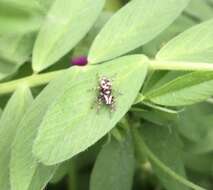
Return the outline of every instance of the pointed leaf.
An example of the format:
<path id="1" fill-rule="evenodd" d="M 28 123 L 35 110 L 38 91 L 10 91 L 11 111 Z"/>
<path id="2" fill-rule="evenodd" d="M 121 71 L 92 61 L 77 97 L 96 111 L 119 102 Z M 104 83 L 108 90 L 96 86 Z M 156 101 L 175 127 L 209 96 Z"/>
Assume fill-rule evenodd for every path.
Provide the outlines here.
<path id="1" fill-rule="evenodd" d="M 30 90 L 26 87 L 24 86 L 20 86 L 15 92 L 9 100 L 5 108 L 1 118 L 0 121 L 0 171 L 1 169 L 0 176 L 0 182 L 1 190 L 6 190 L 10 189 L 9 170 L 9 163 L 11 151 L 11 146 L 16 134 L 16 132 L 18 129 L 18 125 L 20 122 L 24 114 L 33 100 Z"/>
<path id="2" fill-rule="evenodd" d="M 112 129 L 115 125 L 124 115 L 129 109 L 131 105 L 132 105 L 145 78 L 147 70 L 147 59 L 141 55 L 134 55 L 130 56 L 122 57 L 113 61 L 99 65 L 84 67 L 85 68 L 74 67 L 65 74 L 69 76 L 69 80 L 64 84 L 61 84 L 64 88 L 60 95 L 52 104 L 45 115 L 39 129 L 39 131 L 33 147 L 33 152 L 40 161 L 47 165 L 50 165 L 58 163 L 68 159 L 83 151 L 96 142 Z M 110 114 L 110 109 L 102 105 L 100 112 L 98 115 L 96 108 L 92 109 L 91 106 L 95 103 L 97 94 L 95 91 L 91 92 L 87 90 L 97 87 L 98 84 L 97 73 L 101 76 L 114 77 L 115 75 L 113 87 L 115 91 L 119 91 L 123 94 L 121 96 L 114 94 L 116 101 L 116 111 Z"/>
<path id="3" fill-rule="evenodd" d="M 186 74 L 166 83 L 160 87 L 156 89 L 154 89 L 150 91 L 145 94 L 146 98 L 155 103 L 163 105 L 172 106 L 177 106 L 188 105 L 203 101 L 213 95 L 213 87 L 212 89 L 213 81 L 213 72 L 191 72 L 193 73 Z"/>
<path id="4" fill-rule="evenodd" d="M 34 71 L 40 71 L 48 67 L 53 64 L 57 61 L 75 46 L 85 35 L 89 30 L 97 18 L 102 9 L 105 1 L 103 0 L 96 0 L 95 2 L 92 0 L 56 0 L 53 4 L 39 33 L 37 38 L 33 52 L 33 67 Z"/>
<path id="5" fill-rule="evenodd" d="M 120 142 L 117 141 L 113 138 L 110 143 L 106 144 L 105 145 L 102 149 L 97 158 L 96 162 L 91 175 L 90 184 L 90 190 L 125 190 L 131 190 L 134 172 L 134 154 L 132 142 L 130 137 L 126 137 L 126 139 L 124 139 Z"/>
<path id="6" fill-rule="evenodd" d="M 117 57 L 130 51 L 148 42 L 160 33 L 167 27 L 180 15 L 181 11 L 185 8 L 189 1 L 187 0 L 166 0 L 162 1 L 156 0 L 134 0 L 129 2 L 126 6 L 122 8 L 111 18 L 98 35 L 95 40 L 90 50 L 89 57 L 89 62 L 95 63 L 111 59 Z"/>
<path id="7" fill-rule="evenodd" d="M 38 170 L 43 167 L 38 163 L 36 158 L 32 155 L 32 146 L 36 136 L 38 127 L 42 121 L 43 117 L 49 106 L 57 95 L 57 94 L 61 92 L 64 87 L 62 84 L 66 82 L 68 78 L 66 76 L 58 80 L 54 81 L 46 87 L 46 90 L 42 91 L 32 104 L 24 116 L 19 126 L 19 130 L 18 131 L 15 139 L 13 145 L 11 156 L 10 166 L 11 188 L 13 190 L 28 190 L 31 183 L 38 179 L 35 179 L 36 173 L 40 173 Z M 52 171 L 55 166 L 50 167 L 46 167 L 46 174 L 50 175 L 51 174 L 47 171 L 48 169 Z M 49 176 L 43 176 L 42 178 L 47 177 Z"/>
<path id="8" fill-rule="evenodd" d="M 9 35 L 2 35 L 0 38 L 0 79 L 2 79 L 16 72 L 19 67 L 28 60 L 32 52 L 32 49 L 34 41 L 34 34 L 30 33 L 29 34 Z"/>
<path id="9" fill-rule="evenodd" d="M 201 62 L 205 62 L 212 63 L 213 61 L 213 29 L 213 19 L 210 20 L 202 23 L 191 28 L 187 30 L 170 41 L 159 51 L 156 58 L 159 60 L 169 60 L 182 61 Z"/>

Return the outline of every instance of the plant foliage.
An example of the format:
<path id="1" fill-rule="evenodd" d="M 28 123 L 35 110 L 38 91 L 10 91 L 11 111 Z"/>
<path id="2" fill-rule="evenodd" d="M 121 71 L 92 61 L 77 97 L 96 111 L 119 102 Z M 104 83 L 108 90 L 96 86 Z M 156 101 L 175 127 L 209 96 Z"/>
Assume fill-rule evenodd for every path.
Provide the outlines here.
<path id="1" fill-rule="evenodd" d="M 213 190 L 213 131 L 212 127 L 213 115 L 213 0 L 205 0 L 74 0 L 0 0 L 0 7 L 0 190 L 7 190 L 111 190 L 150 190 L 154 189 L 165 190 Z M 110 79 L 111 85 L 103 87 L 104 78 Z"/>

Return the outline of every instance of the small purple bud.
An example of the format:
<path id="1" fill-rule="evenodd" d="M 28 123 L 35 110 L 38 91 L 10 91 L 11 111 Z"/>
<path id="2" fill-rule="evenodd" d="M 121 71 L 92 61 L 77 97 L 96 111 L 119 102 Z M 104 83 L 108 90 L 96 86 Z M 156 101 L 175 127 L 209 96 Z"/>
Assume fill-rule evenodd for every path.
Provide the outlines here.
<path id="1" fill-rule="evenodd" d="M 72 58 L 72 62 L 71 60 L 72 65 L 84 66 L 85 65 L 88 63 L 87 57 L 85 56 L 78 56 L 80 57 L 76 57 Z"/>

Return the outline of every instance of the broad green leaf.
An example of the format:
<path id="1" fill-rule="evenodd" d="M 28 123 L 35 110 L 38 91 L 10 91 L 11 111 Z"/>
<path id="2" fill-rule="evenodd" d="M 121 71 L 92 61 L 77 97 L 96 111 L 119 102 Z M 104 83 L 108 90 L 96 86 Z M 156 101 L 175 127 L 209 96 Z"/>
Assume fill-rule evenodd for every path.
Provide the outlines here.
<path id="1" fill-rule="evenodd" d="M 134 154 L 132 142 L 130 137 L 126 137 L 126 139 L 124 139 L 120 142 L 117 141 L 113 138 L 110 143 L 105 144 L 101 151 L 100 152 L 95 163 L 91 176 L 90 183 L 90 190 L 125 190 L 131 190 L 134 172 Z"/>
<path id="2" fill-rule="evenodd" d="M 213 61 L 213 31 L 212 33 L 213 27 L 213 19 L 210 20 L 202 23 L 191 28 L 187 30 L 170 41 L 159 51 L 156 57 L 156 59 L 161 60 L 167 60 L 182 61 L 199 62 L 203 62 L 212 63 Z"/>
<path id="3" fill-rule="evenodd" d="M 145 153 L 151 162 L 153 168 L 155 173 L 163 184 L 167 190 L 186 190 L 190 189 L 199 190 L 205 190 L 189 181 L 185 177 L 185 173 L 183 164 L 181 147 L 181 143 L 175 131 L 171 128 L 155 126 L 150 124 L 142 127 L 140 132 L 142 133 L 140 135 L 138 130 L 133 129 L 133 134 L 138 152 L 138 155 L 144 156 Z"/>
<path id="4" fill-rule="evenodd" d="M 11 151 L 11 146 L 16 134 L 17 128 L 18 130 L 18 125 L 20 122 L 24 114 L 30 105 L 33 99 L 30 91 L 27 87 L 23 86 L 20 86 L 14 93 L 7 104 L 0 120 L 0 171 L 1 169 L 0 176 L 0 182 L 1 190 L 7 190 L 10 188 L 9 171 L 9 163 Z"/>
<path id="5" fill-rule="evenodd" d="M 39 33 L 34 47 L 33 54 L 33 70 L 37 72 L 42 70 L 48 67 L 53 64 L 72 49 L 85 35 L 87 33 L 94 23 L 101 11 L 105 1 L 103 0 L 96 0 L 96 3 L 92 0 L 56 0 L 53 4 Z"/>
<path id="6" fill-rule="evenodd" d="M 13 143 L 13 146 L 11 156 L 10 168 L 11 188 L 13 190 L 28 190 L 29 186 L 36 180 L 36 183 L 39 182 L 40 176 L 39 179 L 35 179 L 40 170 L 44 170 L 41 164 L 38 163 L 36 158 L 32 155 L 32 146 L 36 136 L 38 127 L 40 124 L 49 106 L 58 94 L 56 93 L 60 93 L 64 87 L 63 84 L 68 81 L 68 77 L 64 76 L 58 80 L 54 81 L 46 87 L 46 90 L 42 91 L 32 104 L 24 116 L 20 124 L 19 125 L 19 129 L 17 133 L 16 137 Z M 50 167 L 45 167 L 45 174 L 52 174 L 48 172 L 48 168 L 51 172 L 56 167 L 54 166 Z M 42 178 L 48 178 L 48 176 L 42 176 Z M 41 181 L 42 183 L 45 181 Z M 41 174 L 44 175 L 44 173 Z"/>
<path id="7" fill-rule="evenodd" d="M 169 106 L 179 106 L 188 105 L 203 101 L 213 95 L 213 91 L 212 87 L 213 83 L 213 72 L 191 72 L 193 73 L 186 74 L 166 83 L 160 87 L 152 90 L 145 93 L 145 97 L 149 100 L 157 104 Z"/>
<path id="8" fill-rule="evenodd" d="M 30 33 L 29 34 L 21 35 L 22 34 L 16 35 L 5 35 L 0 37 L 0 79 L 7 77 L 17 71 L 18 68 L 24 63 L 29 60 L 30 54 L 32 53 L 32 49 L 34 41 L 34 34 Z"/>
<path id="9" fill-rule="evenodd" d="M 23 0 L 22 1 L 16 0 L 1 0 L 0 3 L 0 24 L 1 22 L 0 29 L 0 34 L 11 34 L 24 33 L 37 30 L 39 28 L 42 21 L 42 15 L 41 8 L 35 1 L 31 1 Z"/>
<path id="10" fill-rule="evenodd" d="M 61 92 L 60 96 L 56 98 L 46 113 L 40 126 L 38 134 L 34 144 L 33 151 L 34 155 L 42 162 L 47 165 L 50 165 L 58 163 L 68 159 L 83 151 L 96 142 L 112 129 L 115 125 L 124 115 L 129 109 L 133 103 L 142 85 L 146 75 L 147 69 L 147 59 L 142 55 L 133 55 L 131 56 L 125 56 L 110 62 L 95 66 L 81 67 L 72 67 L 65 75 L 69 78 L 66 83 L 62 84 L 64 88 Z M 114 76 L 113 89 L 114 87 L 114 95 L 116 99 L 116 111 L 110 113 L 110 108 L 106 106 L 102 105 L 98 114 L 96 106 L 92 109 L 91 106 L 94 105 L 97 100 L 97 94 L 95 91 L 89 92 L 89 89 L 97 87 L 98 83 L 97 74 L 101 76 L 106 76 L 110 78 Z M 119 95 L 118 91 L 119 91 L 123 94 Z"/>
<path id="11" fill-rule="evenodd" d="M 0 107 L 0 119 L 2 114 L 2 109 Z"/>
<path id="12" fill-rule="evenodd" d="M 162 1 L 156 0 L 135 0 L 130 2 L 122 8 L 111 18 L 98 35 L 95 40 L 90 50 L 89 57 L 89 62 L 95 63 L 111 59 L 117 57 L 130 51 L 150 41 L 160 33 L 167 27 L 180 15 L 181 11 L 185 8 L 189 1 L 187 0 L 166 0 Z"/>

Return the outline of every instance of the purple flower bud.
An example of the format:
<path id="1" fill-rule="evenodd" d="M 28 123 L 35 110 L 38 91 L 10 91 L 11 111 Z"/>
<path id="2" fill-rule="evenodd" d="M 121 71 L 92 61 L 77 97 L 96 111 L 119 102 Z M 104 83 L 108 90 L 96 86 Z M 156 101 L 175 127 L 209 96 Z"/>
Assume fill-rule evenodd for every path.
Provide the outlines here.
<path id="1" fill-rule="evenodd" d="M 72 62 L 71 60 L 72 65 L 84 66 L 85 65 L 88 63 L 87 58 L 86 56 L 78 56 L 80 57 L 76 57 L 72 58 Z"/>

